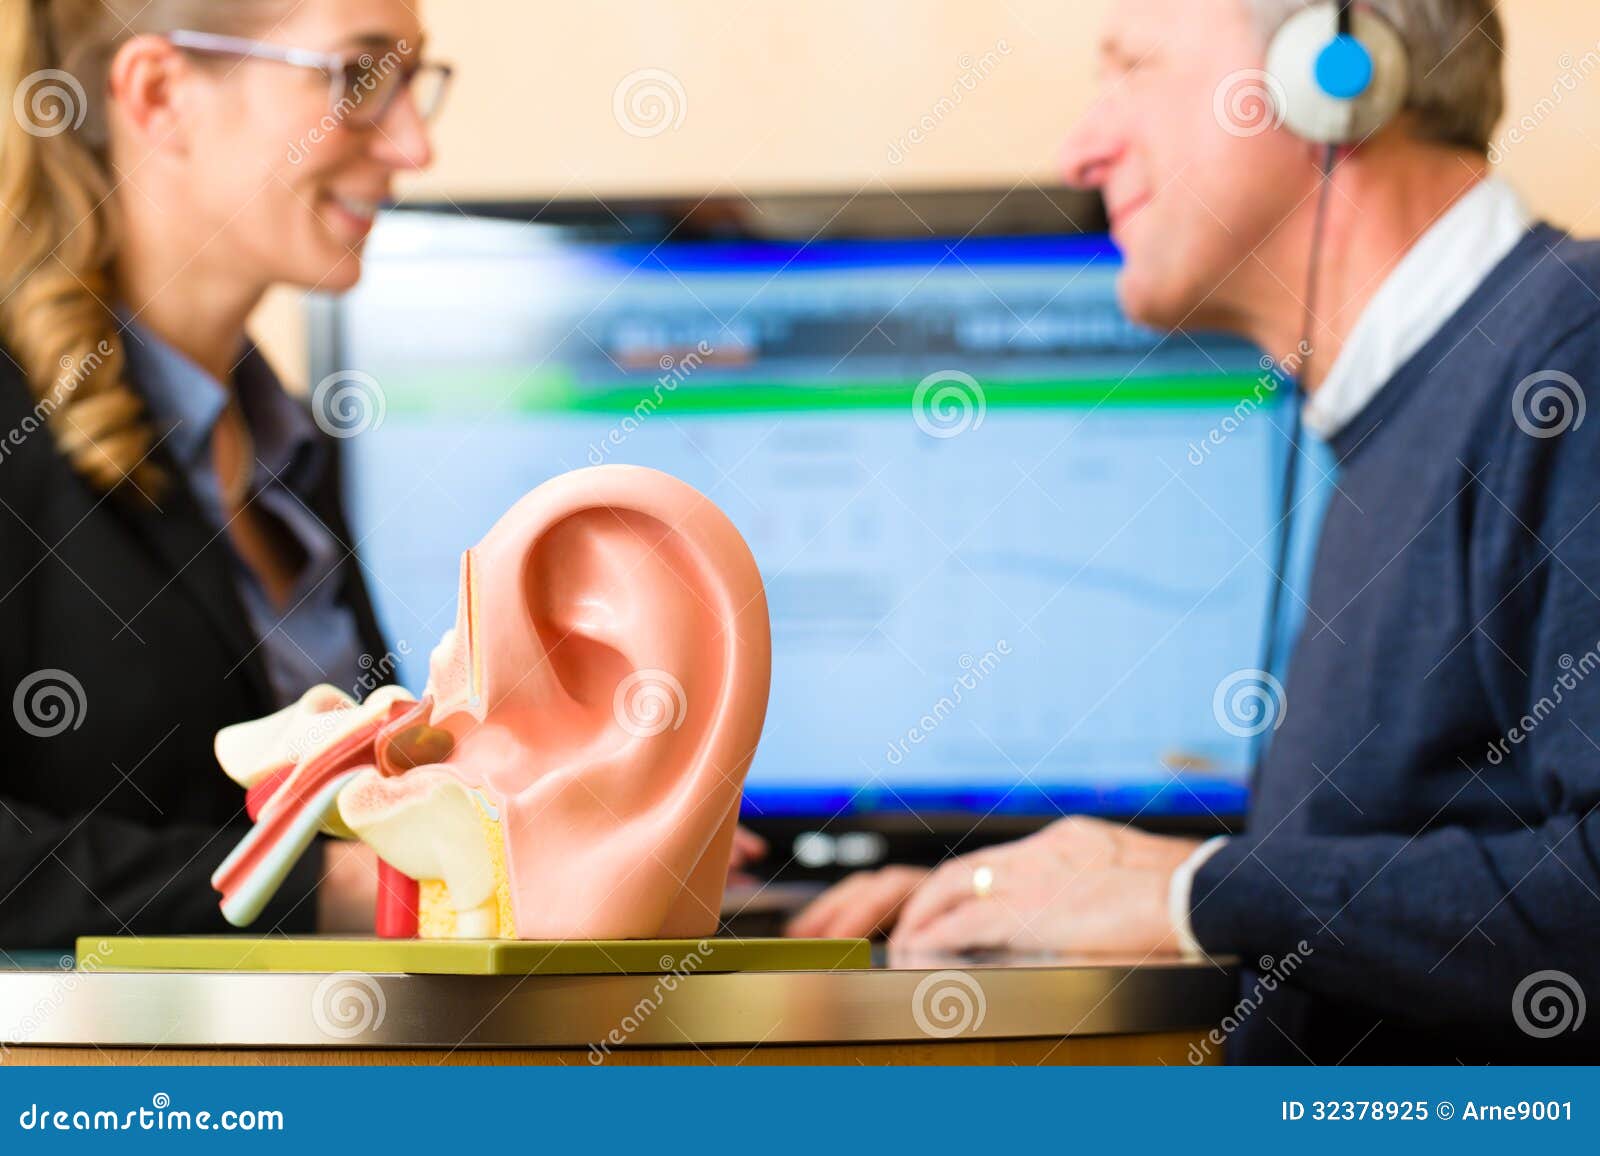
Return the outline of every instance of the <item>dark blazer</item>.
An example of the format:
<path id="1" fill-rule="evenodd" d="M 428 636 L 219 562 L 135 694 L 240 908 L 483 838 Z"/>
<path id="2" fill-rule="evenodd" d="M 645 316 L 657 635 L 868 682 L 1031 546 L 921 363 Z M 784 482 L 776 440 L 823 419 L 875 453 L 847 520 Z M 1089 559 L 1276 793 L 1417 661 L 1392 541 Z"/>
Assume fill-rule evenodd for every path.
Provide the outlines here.
<path id="1" fill-rule="evenodd" d="M 275 710 L 261 655 L 234 583 L 226 538 L 208 525 L 176 466 L 157 449 L 153 457 L 170 479 L 156 506 L 128 485 L 108 497 L 86 486 L 57 451 L 17 365 L 0 352 L 0 948 L 67 947 L 79 935 L 227 931 L 208 877 L 247 829 L 242 792 L 218 768 L 211 744 L 218 728 Z M 320 856 L 307 854 L 255 927 L 307 931 L 314 926 Z M 354 555 L 343 566 L 341 598 L 355 613 L 364 647 L 376 660 L 386 650 Z M 309 504 L 343 544 L 351 539 L 341 511 L 339 469 L 333 464 Z"/>

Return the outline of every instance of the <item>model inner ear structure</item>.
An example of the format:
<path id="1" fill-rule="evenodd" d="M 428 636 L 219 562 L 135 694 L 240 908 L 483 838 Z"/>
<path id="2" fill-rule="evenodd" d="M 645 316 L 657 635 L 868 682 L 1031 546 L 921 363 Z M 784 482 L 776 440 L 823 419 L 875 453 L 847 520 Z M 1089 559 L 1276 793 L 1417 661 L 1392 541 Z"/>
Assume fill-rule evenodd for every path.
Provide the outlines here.
<path id="1" fill-rule="evenodd" d="M 396 688 L 382 688 L 360 704 L 332 687 L 319 687 L 273 715 L 219 731 L 215 750 L 225 772 L 245 787 L 254 827 L 213 876 L 227 919 L 242 927 L 258 916 L 318 831 L 365 841 L 391 870 L 417 883 L 416 933 L 426 938 L 698 938 L 715 930 L 744 779 L 763 726 L 770 681 L 770 630 L 765 595 L 753 556 L 732 523 L 705 496 L 666 474 L 631 466 L 601 466 L 554 478 L 520 500 L 463 559 L 456 623 L 432 653 L 427 687 L 419 700 Z"/>

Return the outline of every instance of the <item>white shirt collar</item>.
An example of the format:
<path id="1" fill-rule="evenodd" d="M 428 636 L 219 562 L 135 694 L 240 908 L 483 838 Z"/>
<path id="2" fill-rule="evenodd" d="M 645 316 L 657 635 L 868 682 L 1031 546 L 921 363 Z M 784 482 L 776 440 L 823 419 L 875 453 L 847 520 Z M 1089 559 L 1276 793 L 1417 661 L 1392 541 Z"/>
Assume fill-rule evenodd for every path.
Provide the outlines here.
<path id="1" fill-rule="evenodd" d="M 1324 439 L 1335 434 L 1356 416 L 1390 379 L 1442 328 L 1532 227 L 1533 220 L 1518 194 L 1502 179 L 1490 176 L 1465 194 L 1416 241 L 1379 288 L 1362 313 L 1323 383 L 1306 401 L 1303 412 L 1307 428 Z"/>

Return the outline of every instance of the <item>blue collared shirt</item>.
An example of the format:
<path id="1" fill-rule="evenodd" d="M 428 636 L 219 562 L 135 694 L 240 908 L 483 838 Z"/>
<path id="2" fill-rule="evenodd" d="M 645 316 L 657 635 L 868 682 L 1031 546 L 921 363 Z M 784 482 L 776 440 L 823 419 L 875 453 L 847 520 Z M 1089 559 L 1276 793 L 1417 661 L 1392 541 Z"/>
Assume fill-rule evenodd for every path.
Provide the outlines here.
<path id="1" fill-rule="evenodd" d="M 311 686 L 327 682 L 359 697 L 362 645 L 354 613 L 339 601 L 340 575 L 348 552 L 310 508 L 310 498 L 327 465 L 327 446 L 319 439 L 308 411 L 286 394 L 272 369 L 253 345 L 247 344 L 233 373 L 233 385 L 253 441 L 255 462 L 247 500 L 281 524 L 305 554 L 305 563 L 282 610 L 275 606 L 261 582 L 232 548 L 230 537 L 221 533 L 233 556 L 237 589 L 259 645 L 273 691 L 280 705 L 292 702 Z M 206 517 L 220 533 L 226 525 L 221 486 L 212 465 L 212 435 L 228 401 L 228 390 L 201 367 L 135 321 L 124 318 L 129 373 L 147 402 L 156 434 L 173 457 Z"/>

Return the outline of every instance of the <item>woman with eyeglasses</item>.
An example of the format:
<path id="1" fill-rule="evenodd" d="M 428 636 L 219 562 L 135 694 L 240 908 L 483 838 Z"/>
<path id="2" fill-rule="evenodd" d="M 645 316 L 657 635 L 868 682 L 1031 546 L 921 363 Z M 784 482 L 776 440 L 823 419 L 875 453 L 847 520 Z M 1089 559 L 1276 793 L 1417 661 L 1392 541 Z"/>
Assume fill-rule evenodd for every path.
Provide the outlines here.
<path id="1" fill-rule="evenodd" d="M 247 318 L 274 284 L 340 292 L 357 282 L 364 243 L 395 176 L 431 162 L 427 118 L 437 110 L 450 72 L 423 59 L 423 30 L 407 0 L 0 0 L 0 305 L 0 948 L 67 946 L 79 934 L 224 931 L 209 877 L 248 826 L 242 792 L 218 771 L 211 744 L 220 726 L 269 713 L 322 682 L 360 696 L 387 656 L 340 506 L 335 428 L 287 394 L 245 333 Z M 303 859 L 256 930 L 370 929 L 376 864 L 361 846 L 335 844 Z"/>

